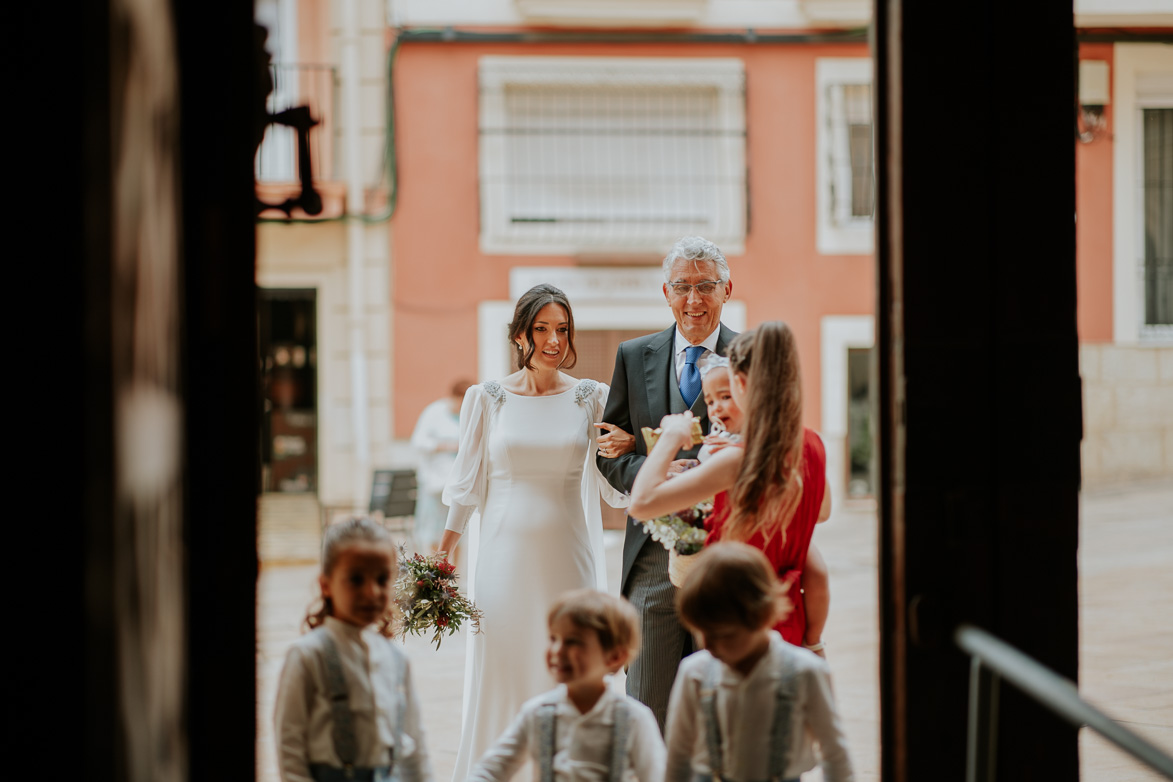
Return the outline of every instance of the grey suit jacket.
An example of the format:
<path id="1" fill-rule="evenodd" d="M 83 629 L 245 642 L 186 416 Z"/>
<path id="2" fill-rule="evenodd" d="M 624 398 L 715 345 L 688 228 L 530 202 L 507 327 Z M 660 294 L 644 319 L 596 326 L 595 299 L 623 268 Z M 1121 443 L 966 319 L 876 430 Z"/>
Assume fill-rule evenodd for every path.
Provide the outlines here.
<path id="1" fill-rule="evenodd" d="M 676 328 L 675 324 L 664 331 L 625 342 L 619 346 L 609 395 L 603 420 L 636 435 L 636 450 L 616 459 L 596 458 L 600 469 L 614 488 L 630 494 L 636 475 L 646 458 L 646 446 L 639 431 L 644 427 L 658 428 L 662 418 L 670 412 L 672 389 L 678 387 L 674 362 L 674 341 Z M 623 593 L 626 594 L 626 584 L 632 565 L 648 536 L 641 525 L 632 521 L 629 516 L 624 542 L 622 580 Z M 719 331 L 716 351 L 722 355 L 736 333 L 722 324 Z M 697 396 L 691 411 L 701 419 L 704 432 L 708 431 L 707 411 L 702 395 Z M 693 458 L 697 449 L 682 453 L 679 458 Z"/>

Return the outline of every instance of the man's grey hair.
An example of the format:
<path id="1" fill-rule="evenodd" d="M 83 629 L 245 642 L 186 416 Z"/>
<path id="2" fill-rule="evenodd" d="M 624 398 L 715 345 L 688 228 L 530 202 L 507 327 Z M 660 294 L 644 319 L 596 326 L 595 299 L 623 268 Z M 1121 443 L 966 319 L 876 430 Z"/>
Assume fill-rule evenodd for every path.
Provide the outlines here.
<path id="1" fill-rule="evenodd" d="M 716 265 L 720 281 L 724 282 L 730 280 L 730 270 L 727 260 L 719 248 L 712 242 L 699 236 L 685 236 L 677 241 L 669 251 L 663 261 L 663 270 L 665 282 L 671 282 L 672 267 L 677 261 L 682 260 L 689 262 L 709 262 Z"/>

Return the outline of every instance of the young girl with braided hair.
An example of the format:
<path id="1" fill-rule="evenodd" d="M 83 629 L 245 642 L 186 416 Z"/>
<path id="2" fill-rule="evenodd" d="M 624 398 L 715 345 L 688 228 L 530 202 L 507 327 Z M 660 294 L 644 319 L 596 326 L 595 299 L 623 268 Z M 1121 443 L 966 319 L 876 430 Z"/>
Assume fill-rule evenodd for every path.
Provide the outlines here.
<path id="1" fill-rule="evenodd" d="M 288 651 L 280 679 L 275 710 L 275 727 L 280 775 L 283 782 L 340 782 L 346 780 L 385 782 L 394 775 L 397 782 L 430 782 L 431 776 L 419 709 L 406 654 L 392 639 L 396 551 L 388 531 L 372 519 L 360 517 L 334 523 L 325 532 L 320 576 L 322 607 L 305 618 L 311 631 L 294 642 Z"/>

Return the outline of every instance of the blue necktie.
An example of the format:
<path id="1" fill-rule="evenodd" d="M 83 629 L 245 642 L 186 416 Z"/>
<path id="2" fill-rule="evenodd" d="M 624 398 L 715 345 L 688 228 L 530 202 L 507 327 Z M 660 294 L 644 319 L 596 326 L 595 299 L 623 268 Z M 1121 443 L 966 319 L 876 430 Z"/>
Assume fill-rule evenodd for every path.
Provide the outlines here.
<path id="1" fill-rule="evenodd" d="M 685 364 L 681 371 L 680 384 L 681 396 L 690 410 L 701 389 L 701 379 L 696 363 L 706 349 L 702 346 L 690 346 L 685 349 L 686 356 Z"/>

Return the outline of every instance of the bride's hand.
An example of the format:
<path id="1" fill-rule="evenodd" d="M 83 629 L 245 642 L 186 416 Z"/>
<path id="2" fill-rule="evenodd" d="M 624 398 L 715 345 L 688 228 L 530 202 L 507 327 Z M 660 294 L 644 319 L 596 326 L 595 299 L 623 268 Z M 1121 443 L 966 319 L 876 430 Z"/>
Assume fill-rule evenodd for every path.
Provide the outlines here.
<path id="1" fill-rule="evenodd" d="M 683 413 L 664 416 L 661 422 L 661 427 L 660 443 L 666 439 L 671 443 L 675 443 L 675 451 L 692 446 L 694 416 L 690 410 Z"/>
<path id="2" fill-rule="evenodd" d="M 603 422 L 593 424 L 600 429 L 606 429 L 607 433 L 597 438 L 600 455 L 606 458 L 617 458 L 635 450 L 635 437 L 618 426 Z"/>

